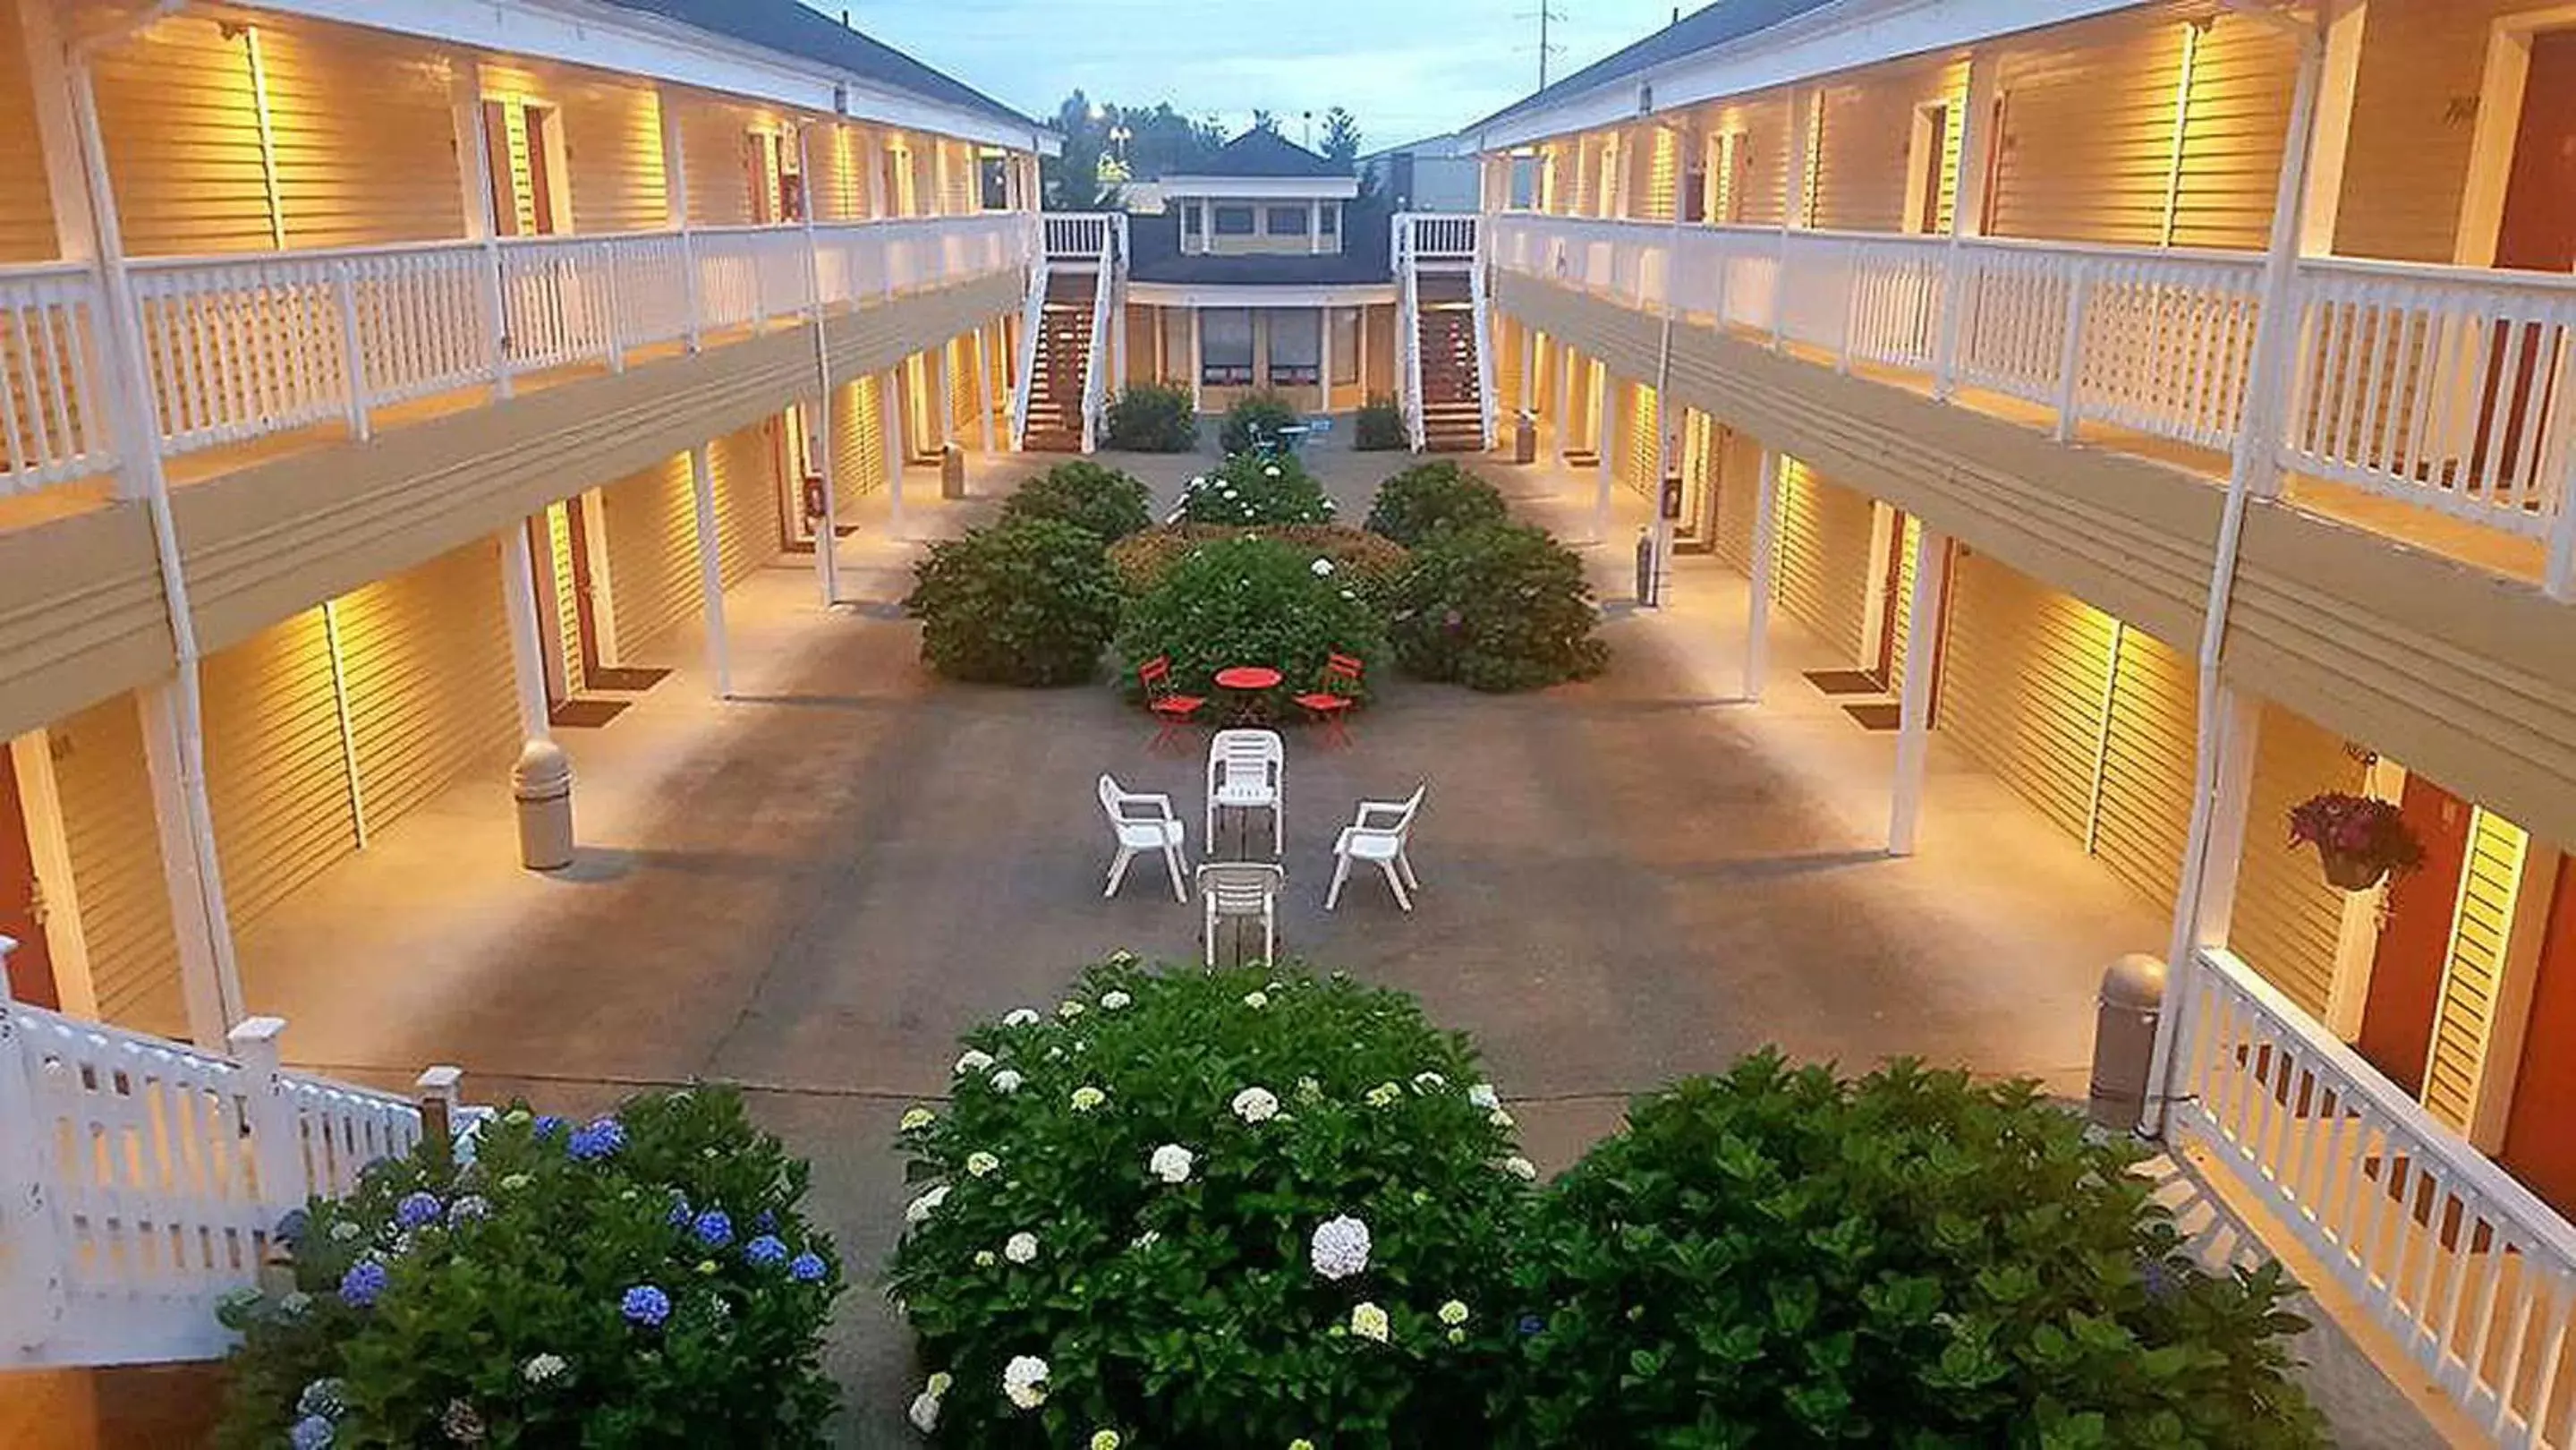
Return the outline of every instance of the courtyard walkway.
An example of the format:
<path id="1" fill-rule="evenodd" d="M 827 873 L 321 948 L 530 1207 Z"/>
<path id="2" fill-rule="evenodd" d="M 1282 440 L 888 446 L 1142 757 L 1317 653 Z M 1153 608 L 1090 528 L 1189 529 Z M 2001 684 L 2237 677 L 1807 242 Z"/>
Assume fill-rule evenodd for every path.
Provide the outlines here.
<path id="1" fill-rule="evenodd" d="M 878 515 L 843 546 L 845 607 L 821 609 L 808 567 L 773 567 L 731 596 L 736 700 L 711 702 L 696 639 L 675 633 L 654 651 L 680 670 L 607 730 L 572 734 L 583 857 L 551 878 L 516 870 L 501 767 L 415 815 L 243 933 L 240 953 L 252 1010 L 288 1017 L 290 1060 L 393 1085 L 433 1060 L 460 1063 L 477 1101 L 526 1093 L 564 1112 L 604 1105 L 638 1087 L 716 1077 L 746 1084 L 757 1116 L 815 1162 L 816 1209 L 857 1271 L 834 1361 L 852 1396 L 852 1443 L 903 1445 L 909 1340 L 868 1279 L 899 1227 L 900 1165 L 887 1149 L 902 1108 L 944 1092 L 960 1029 L 1017 1005 L 1052 1003 L 1078 964 L 1116 948 L 1194 959 L 1196 919 L 1141 865 L 1117 901 L 1098 895 L 1107 859 L 1093 777 L 1172 793 L 1198 842 L 1199 761 L 1146 753 L 1149 726 L 1105 688 L 1026 692 L 934 682 L 898 609 L 911 553 Z M 1540 1164 L 1559 1168 L 1616 1123 L 1625 1096 L 1768 1042 L 1857 1068 L 1903 1053 L 2082 1094 L 2097 974 L 2118 953 L 2158 946 L 2165 921 L 1991 779 L 1939 748 L 1919 856 L 1882 854 L 1892 736 L 1865 734 L 1798 674 L 1834 662 L 1781 620 L 1765 704 L 1736 701 L 1744 585 L 1709 559 L 1684 560 L 1673 609 L 1645 615 L 1626 608 L 1628 521 L 1593 556 L 1616 660 L 1602 680 L 1528 697 L 1494 697 L 1391 680 L 1342 753 L 1290 741 L 1283 951 L 1420 994 L 1436 1022 L 1474 1033 Z M 1336 914 L 1321 911 L 1331 840 L 1358 796 L 1398 796 L 1427 779 L 1431 792 L 1414 850 L 1425 888 L 1408 918 L 1373 880 L 1354 880 Z M 1591 477 L 1500 466 L 1495 475 L 1528 516 L 1579 539 L 1590 511 Z M 912 533 L 953 531 L 1039 460 L 980 460 L 975 501 L 911 506 Z M 1353 522 L 1398 455 L 1325 454 L 1316 461 Z M 1123 460 L 1169 497 L 1188 460 Z"/>

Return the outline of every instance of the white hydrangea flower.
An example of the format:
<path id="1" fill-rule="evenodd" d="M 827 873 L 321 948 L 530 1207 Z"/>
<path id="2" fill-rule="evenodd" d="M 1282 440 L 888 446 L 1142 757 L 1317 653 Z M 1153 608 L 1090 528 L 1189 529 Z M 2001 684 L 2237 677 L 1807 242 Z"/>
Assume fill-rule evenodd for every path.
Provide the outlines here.
<path id="1" fill-rule="evenodd" d="M 1008 1362 L 1002 1376 L 1002 1387 L 1007 1398 L 1017 1407 L 1024 1410 L 1037 1408 L 1046 1401 L 1051 1370 L 1046 1360 L 1035 1356 L 1019 1355 Z"/>
<path id="2" fill-rule="evenodd" d="M 1158 1230 L 1148 1229 L 1135 1237 L 1131 1242 L 1131 1248 L 1137 1250 L 1151 1249 L 1162 1240 Z"/>
<path id="3" fill-rule="evenodd" d="M 1533 1181 L 1538 1174 L 1535 1165 L 1525 1157 L 1515 1155 L 1500 1161 L 1499 1167 L 1511 1175 L 1524 1181 Z"/>
<path id="4" fill-rule="evenodd" d="M 1053 1062 L 1062 1060 L 1065 1054 L 1061 1045 L 1050 1046 L 1045 1056 L 1046 1061 Z"/>
<path id="5" fill-rule="evenodd" d="M 1412 1080 L 1412 1084 L 1416 1091 L 1426 1093 L 1446 1087 L 1446 1077 L 1435 1071 L 1426 1070 L 1416 1074 Z"/>
<path id="6" fill-rule="evenodd" d="M 990 1054 L 978 1049 L 968 1049 L 958 1059 L 954 1069 L 957 1075 L 983 1072 L 994 1066 L 995 1060 Z"/>
<path id="7" fill-rule="evenodd" d="M 1374 1107 L 1383 1107 L 1391 1105 L 1400 1099 L 1402 1091 L 1395 1083 L 1387 1082 L 1370 1089 L 1364 1097 L 1368 1105 Z"/>
<path id="8" fill-rule="evenodd" d="M 989 1175 L 998 1169 L 1000 1165 L 997 1157 L 990 1152 L 979 1150 L 970 1153 L 965 1161 L 965 1170 L 972 1177 L 981 1178 Z"/>
<path id="9" fill-rule="evenodd" d="M 1320 1223 L 1310 1237 L 1310 1263 L 1319 1276 L 1335 1282 L 1367 1270 L 1372 1244 L 1370 1231 L 1364 1222 L 1347 1214 Z"/>
<path id="10" fill-rule="evenodd" d="M 1280 1106 L 1276 1096 L 1264 1087 L 1252 1086 L 1238 1093 L 1232 1100 L 1231 1107 L 1235 1115 L 1247 1124 L 1259 1124 L 1277 1116 Z"/>
<path id="11" fill-rule="evenodd" d="M 1298 1078 L 1293 1090 L 1294 1096 L 1299 1102 L 1311 1104 L 1321 1100 L 1323 1095 L 1320 1082 L 1311 1075 L 1303 1075 Z"/>
<path id="12" fill-rule="evenodd" d="M 1002 1020 L 1004 1026 L 1015 1028 L 1033 1025 L 1039 1021 L 1039 1014 L 1033 1009 L 1023 1006 L 1011 1010 Z"/>
<path id="13" fill-rule="evenodd" d="M 1118 1011 L 1123 1010 L 1132 1004 L 1132 996 L 1123 990 L 1112 989 L 1101 996 L 1100 1005 L 1106 1011 Z"/>
<path id="14" fill-rule="evenodd" d="M 1282 471 L 1277 464 L 1264 465 L 1263 472 L 1264 476 L 1270 478 L 1277 478 L 1282 476 Z"/>
<path id="15" fill-rule="evenodd" d="M 1311 571 L 1318 577 L 1329 577 L 1334 571 L 1331 561 L 1327 558 L 1319 557 L 1311 565 Z"/>
<path id="16" fill-rule="evenodd" d="M 1306 1437 L 1297 1437 L 1290 1442 L 1286 1450 L 1317 1450 L 1315 1443 Z"/>
<path id="17" fill-rule="evenodd" d="M 1269 1004 L 1269 998 L 1266 992 L 1260 989 L 1255 989 L 1242 997 L 1243 1005 L 1254 1010 L 1265 1009 Z"/>
<path id="18" fill-rule="evenodd" d="M 1388 1342 L 1391 1325 L 1386 1311 L 1372 1302 L 1364 1302 L 1353 1307 L 1349 1323 L 1350 1330 L 1354 1335 L 1380 1343 Z"/>
<path id="19" fill-rule="evenodd" d="M 1119 1450 L 1123 1443 L 1122 1438 L 1115 1430 L 1106 1428 L 1095 1431 L 1088 1443 L 1088 1450 Z"/>
<path id="20" fill-rule="evenodd" d="M 1466 1093 L 1467 1099 L 1472 1106 L 1484 1110 L 1493 1110 L 1500 1106 L 1498 1092 L 1490 1082 L 1473 1084 Z"/>
<path id="21" fill-rule="evenodd" d="M 991 1268 L 999 1261 L 997 1256 L 992 1250 L 978 1250 L 974 1256 L 973 1261 L 977 1268 Z"/>
<path id="22" fill-rule="evenodd" d="M 924 1388 L 925 1392 L 935 1397 L 944 1399 L 954 1382 L 954 1376 L 945 1370 L 933 1373 L 927 1377 Z"/>
<path id="23" fill-rule="evenodd" d="M 1095 1086 L 1085 1085 L 1074 1090 L 1070 1096 L 1070 1108 L 1077 1113 L 1089 1113 L 1105 1103 L 1107 1094 Z"/>
<path id="24" fill-rule="evenodd" d="M 908 1411 L 909 1422 L 921 1433 L 927 1435 L 935 1432 L 938 1425 L 941 1406 L 941 1399 L 925 1390 L 914 1397 Z"/>
<path id="25" fill-rule="evenodd" d="M 1516 1121 L 1510 1111 L 1497 1107 L 1488 1114 L 1488 1120 L 1491 1125 L 1499 1129 L 1509 1130 L 1516 1125 Z"/>
<path id="26" fill-rule="evenodd" d="M 936 1121 L 936 1114 L 926 1107 L 915 1106 L 908 1109 L 902 1116 L 899 1123 L 900 1130 L 906 1132 L 918 1131 L 929 1126 Z"/>
<path id="27" fill-rule="evenodd" d="M 940 1183 L 908 1202 L 904 1214 L 907 1224 L 917 1225 L 926 1221 L 945 1201 L 951 1190 L 950 1184 Z"/>
<path id="28" fill-rule="evenodd" d="M 568 1368 L 567 1360 L 548 1351 L 531 1356 L 522 1366 L 522 1378 L 531 1385 L 544 1385 L 560 1377 Z"/>
<path id="29" fill-rule="evenodd" d="M 1034 1261 L 1038 1254 L 1039 1248 L 1038 1240 L 1033 1233 L 1023 1231 L 1014 1234 L 1006 1241 L 1003 1251 L 1003 1257 L 1015 1264 L 1025 1265 Z"/>
<path id="30" fill-rule="evenodd" d="M 1024 1079 L 1018 1071 L 1010 1068 L 1004 1068 L 991 1075 L 990 1084 L 995 1091 L 1006 1095 L 1014 1093 L 1022 1086 Z"/>
<path id="31" fill-rule="evenodd" d="M 334 1223 L 330 1230 L 330 1235 L 333 1240 L 339 1242 L 347 1242 L 354 1241 L 362 1231 L 359 1225 L 353 1221 L 344 1219 Z"/>
<path id="32" fill-rule="evenodd" d="M 1080 1017 L 1087 1010 L 1084 1003 L 1077 1000 L 1068 999 L 1058 1004 L 1057 1015 L 1067 1021 Z"/>
<path id="33" fill-rule="evenodd" d="M 1442 1324 L 1454 1327 L 1464 1324 L 1471 1315 L 1468 1306 L 1459 1300 L 1451 1299 L 1440 1305 L 1437 1311 L 1437 1316 Z"/>
<path id="34" fill-rule="evenodd" d="M 1149 1159 L 1149 1171 L 1164 1182 L 1177 1185 L 1190 1179 L 1195 1157 L 1186 1147 L 1167 1143 L 1154 1150 Z"/>

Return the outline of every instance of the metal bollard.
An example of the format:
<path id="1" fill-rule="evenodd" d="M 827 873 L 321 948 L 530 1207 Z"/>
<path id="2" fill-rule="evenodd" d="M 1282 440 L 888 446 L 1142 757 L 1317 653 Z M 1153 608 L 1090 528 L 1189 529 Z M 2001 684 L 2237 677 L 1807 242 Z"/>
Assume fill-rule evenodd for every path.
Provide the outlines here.
<path id="1" fill-rule="evenodd" d="M 1513 446 L 1513 463 L 1524 465 L 1534 463 L 1537 457 L 1537 422 L 1535 414 L 1527 410 L 1521 410 L 1516 415 Z"/>
<path id="2" fill-rule="evenodd" d="M 2131 1133 L 2140 1125 L 2149 1088 L 2149 1074 L 2166 985 L 2166 964 L 2153 956 L 2132 953 L 2121 958 L 2105 972 L 2099 992 L 2096 1029 L 2087 1117 L 2103 1128 Z"/>
<path id="3" fill-rule="evenodd" d="M 947 500 L 963 499 L 967 496 L 964 452 L 961 445 L 951 441 L 942 447 L 940 461 L 941 497 Z"/>
<path id="4" fill-rule="evenodd" d="M 568 757 L 551 739 L 528 741 L 512 771 L 513 792 L 517 805 L 519 838 L 523 865 L 530 870 L 551 871 L 570 865 L 574 858 L 575 842 L 571 802 L 572 770 Z"/>
<path id="5" fill-rule="evenodd" d="M 1651 529 L 1640 527 L 1635 548 L 1635 600 L 1640 607 L 1652 607 L 1655 602 L 1654 596 L 1655 570 L 1654 543 Z"/>

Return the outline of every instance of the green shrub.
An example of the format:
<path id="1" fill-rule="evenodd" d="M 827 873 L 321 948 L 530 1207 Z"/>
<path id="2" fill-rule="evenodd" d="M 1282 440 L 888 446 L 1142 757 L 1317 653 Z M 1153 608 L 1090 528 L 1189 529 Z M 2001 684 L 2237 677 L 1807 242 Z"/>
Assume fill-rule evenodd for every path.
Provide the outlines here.
<path id="1" fill-rule="evenodd" d="M 1358 451 L 1379 451 L 1403 449 L 1410 446 L 1409 431 L 1399 403 L 1389 395 L 1375 395 L 1367 399 L 1356 415 L 1354 448 Z"/>
<path id="2" fill-rule="evenodd" d="M 1081 460 L 1070 460 L 1023 482 L 1003 504 L 1000 516 L 1004 522 L 1033 517 L 1057 519 L 1080 526 L 1108 544 L 1151 525 L 1150 494 L 1145 484 L 1131 475 Z"/>
<path id="3" fill-rule="evenodd" d="M 1330 653 L 1340 651 L 1373 666 L 1385 656 L 1385 639 L 1377 617 L 1354 585 L 1339 580 L 1329 562 L 1280 540 L 1249 535 L 1210 541 L 1187 553 L 1152 590 L 1130 601 L 1117 631 L 1117 651 L 1130 665 L 1160 655 L 1170 656 L 1175 687 L 1188 694 L 1211 695 L 1215 672 L 1234 665 L 1269 665 L 1282 671 L 1283 682 L 1265 703 L 1273 715 L 1285 714 L 1293 695 L 1313 687 Z"/>
<path id="4" fill-rule="evenodd" d="M 1409 562 L 1409 551 L 1391 540 L 1359 529 L 1329 524 L 1261 526 L 1257 529 L 1213 524 L 1165 525 L 1130 535 L 1110 547 L 1110 562 L 1123 590 L 1131 596 L 1150 592 L 1192 550 L 1211 541 L 1239 537 L 1251 531 L 1299 550 L 1309 559 L 1328 559 L 1339 581 L 1355 590 L 1364 603 L 1382 603 Z"/>
<path id="5" fill-rule="evenodd" d="M 441 1147 L 373 1165 L 347 1200 L 316 1200 L 279 1227 L 291 1253 L 293 1289 L 228 1301 L 223 1321 L 244 1336 L 229 1365 L 222 1447 L 403 1446 L 446 1444 L 640 1446 L 820 1444 L 837 1395 L 820 1366 L 823 1331 L 843 1282 L 832 1245 L 802 1218 L 808 1168 L 750 1125 L 731 1089 L 645 1094 L 584 1128 L 515 1107 L 481 1129 L 472 1162 L 458 1168 Z"/>
<path id="6" fill-rule="evenodd" d="M 1498 1402 L 1517 1405 L 1518 1444 L 1619 1450 L 1667 1446 L 2307 1446 L 2321 1443 L 2318 1422 L 2286 1375 L 2282 1336 L 2305 1326 L 2278 1307 L 2290 1289 L 2276 1266 L 2222 1280 L 2196 1271 L 2124 1144 L 2088 1140 L 2079 1119 L 2039 1099 L 2035 1083 L 1985 1084 L 1900 1062 L 1855 1083 L 1761 1053 L 1720 1078 L 1687 1080 L 1632 1105 L 1628 1125 L 1551 1186 L 1521 1253 L 1520 1375 L 1499 1387 Z"/>
<path id="7" fill-rule="evenodd" d="M 1228 455 L 1251 451 L 1259 442 L 1280 440 L 1280 430 L 1301 422 L 1302 414 L 1278 393 L 1266 389 L 1248 394 L 1236 400 L 1224 414 L 1220 428 L 1220 449 Z"/>
<path id="8" fill-rule="evenodd" d="M 1198 424 L 1189 388 L 1148 383 L 1131 385 L 1107 403 L 1101 447 L 1115 451 L 1167 453 L 1190 451 L 1198 446 Z"/>
<path id="9" fill-rule="evenodd" d="M 916 586 L 905 602 L 907 612 L 923 621 L 922 658 L 941 674 L 959 680 L 1034 686 L 1076 684 L 1093 678 L 1102 648 L 1116 628 L 1120 599 L 1101 538 L 1077 525 L 1050 518 L 1020 518 L 933 543 L 915 568 Z"/>
<path id="10" fill-rule="evenodd" d="M 1599 618 L 1578 556 L 1537 527 L 1504 522 L 1437 532 L 1417 548 L 1389 603 L 1389 632 L 1399 662 L 1412 674 L 1494 692 L 1531 689 L 1595 675 L 1607 664 L 1607 646 L 1593 635 Z"/>
<path id="11" fill-rule="evenodd" d="M 890 1276 L 934 1377 L 914 1410 L 946 1446 L 987 1447 L 1122 1445 L 1257 1450 L 1491 1444 L 1480 1406 L 1505 1351 L 1482 1327 L 1502 1312 L 1503 1256 L 1530 1175 L 1464 1037 L 1432 1030 L 1409 997 L 1281 967 L 1154 974 L 1124 953 L 1092 969 L 1054 1011 L 1023 1010 L 969 1033 L 949 1113 L 917 1109 L 904 1117 L 910 1179 L 929 1185 L 911 1207 Z"/>
<path id="12" fill-rule="evenodd" d="M 1182 515 L 1188 522 L 1236 525 L 1306 524 L 1331 522 L 1336 507 L 1316 480 L 1292 453 L 1268 457 L 1236 452 L 1213 470 L 1187 480 L 1182 493 Z"/>
<path id="13" fill-rule="evenodd" d="M 1509 512 L 1501 493 L 1481 477 L 1446 459 L 1416 465 L 1390 476 L 1379 486 L 1367 524 L 1368 529 L 1408 546 L 1419 545 L 1434 532 L 1501 522 Z"/>

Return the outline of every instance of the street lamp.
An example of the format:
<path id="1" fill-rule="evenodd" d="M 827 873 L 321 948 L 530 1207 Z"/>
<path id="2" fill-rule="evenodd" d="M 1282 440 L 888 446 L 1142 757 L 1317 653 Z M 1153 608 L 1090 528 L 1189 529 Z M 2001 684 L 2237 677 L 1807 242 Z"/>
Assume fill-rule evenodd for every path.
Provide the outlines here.
<path id="1" fill-rule="evenodd" d="M 1123 167 L 1127 161 L 1126 144 L 1132 137 L 1132 131 L 1122 124 L 1111 126 L 1107 134 Z"/>

